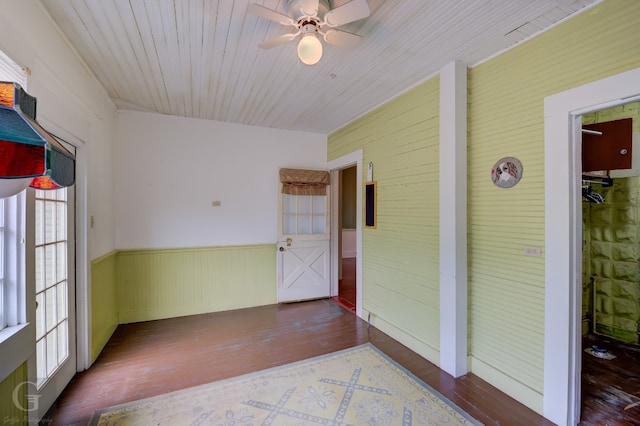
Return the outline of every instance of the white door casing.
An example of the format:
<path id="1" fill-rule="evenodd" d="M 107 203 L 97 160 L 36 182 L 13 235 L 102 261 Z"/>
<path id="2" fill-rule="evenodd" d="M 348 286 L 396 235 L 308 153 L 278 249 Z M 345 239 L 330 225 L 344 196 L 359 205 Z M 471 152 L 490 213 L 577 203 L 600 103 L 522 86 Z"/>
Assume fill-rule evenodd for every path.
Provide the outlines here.
<path id="1" fill-rule="evenodd" d="M 337 175 L 337 171 L 354 166 L 356 167 L 356 275 L 356 315 L 362 319 L 362 295 L 363 291 L 362 287 L 362 195 L 363 181 L 362 177 L 363 169 L 363 150 L 359 149 L 343 156 L 330 161 L 326 164 L 332 173 L 332 177 Z M 338 224 L 338 216 L 340 212 L 338 208 L 338 198 L 340 190 L 334 189 L 331 194 L 331 250 L 332 286 L 334 295 L 338 295 L 338 257 L 340 253 L 337 236 L 340 231 Z M 331 179 L 332 188 L 338 185 L 338 179 Z"/>
<path id="2" fill-rule="evenodd" d="M 632 70 L 562 92 L 545 98 L 544 106 L 545 136 L 545 297 L 543 416 L 558 424 L 573 425 L 578 423 L 580 414 L 581 346 L 581 220 L 580 184 L 581 170 L 580 116 L 586 113 L 640 100 L 640 68 Z"/>

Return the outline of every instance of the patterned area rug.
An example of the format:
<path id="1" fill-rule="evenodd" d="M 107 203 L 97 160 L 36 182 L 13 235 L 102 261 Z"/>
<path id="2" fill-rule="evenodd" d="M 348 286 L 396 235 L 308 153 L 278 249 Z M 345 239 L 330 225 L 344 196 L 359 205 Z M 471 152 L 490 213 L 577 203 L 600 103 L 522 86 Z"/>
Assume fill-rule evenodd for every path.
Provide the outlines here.
<path id="1" fill-rule="evenodd" d="M 481 424 L 451 402 L 390 359 L 371 344 L 365 344 L 357 347 L 262 371 L 121 405 L 98 411 L 92 416 L 91 425 L 340 425 L 479 425 Z"/>

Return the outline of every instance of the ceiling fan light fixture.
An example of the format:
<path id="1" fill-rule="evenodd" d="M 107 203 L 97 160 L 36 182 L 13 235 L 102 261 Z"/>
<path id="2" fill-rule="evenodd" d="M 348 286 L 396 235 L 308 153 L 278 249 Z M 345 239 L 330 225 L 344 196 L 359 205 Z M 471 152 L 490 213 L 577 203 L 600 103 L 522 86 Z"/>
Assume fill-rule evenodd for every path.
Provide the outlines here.
<path id="1" fill-rule="evenodd" d="M 307 65 L 313 65 L 319 62 L 321 58 L 323 53 L 323 49 L 322 44 L 318 38 L 312 33 L 308 34 L 304 34 L 298 44 L 297 51 L 300 61 Z"/>

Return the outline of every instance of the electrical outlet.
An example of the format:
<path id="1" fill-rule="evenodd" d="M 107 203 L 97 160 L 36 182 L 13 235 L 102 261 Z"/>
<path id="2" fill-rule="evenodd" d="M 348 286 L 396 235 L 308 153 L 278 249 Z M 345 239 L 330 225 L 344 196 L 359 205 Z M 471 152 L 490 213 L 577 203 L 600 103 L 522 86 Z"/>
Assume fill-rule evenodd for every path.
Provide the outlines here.
<path id="1" fill-rule="evenodd" d="M 531 246 L 525 246 L 523 250 L 523 254 L 526 256 L 536 257 L 540 257 L 542 253 L 541 247 Z"/>

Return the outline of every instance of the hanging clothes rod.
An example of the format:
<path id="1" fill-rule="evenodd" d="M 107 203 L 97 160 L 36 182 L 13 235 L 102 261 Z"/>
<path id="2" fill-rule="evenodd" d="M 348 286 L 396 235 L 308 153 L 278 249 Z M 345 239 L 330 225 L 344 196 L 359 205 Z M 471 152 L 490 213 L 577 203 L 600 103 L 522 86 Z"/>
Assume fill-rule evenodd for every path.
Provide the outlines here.
<path id="1" fill-rule="evenodd" d="M 602 178 L 602 180 L 586 179 L 585 180 L 583 176 L 582 183 L 583 184 L 598 184 L 603 186 L 604 187 L 609 187 L 613 185 L 613 180 L 610 178 Z"/>
<path id="2" fill-rule="evenodd" d="M 595 135 L 602 135 L 603 133 L 604 132 L 593 130 L 585 129 L 581 129 L 582 133 L 585 133 Z"/>

